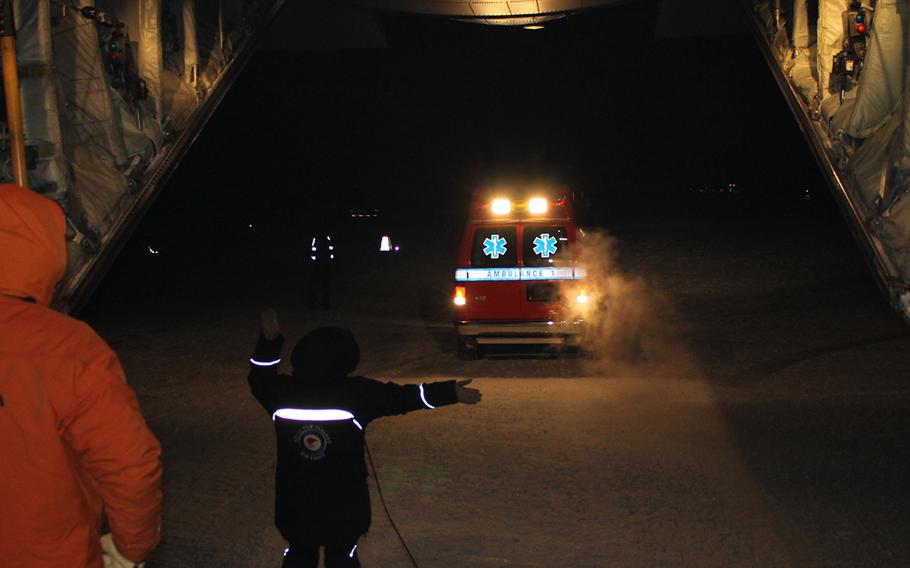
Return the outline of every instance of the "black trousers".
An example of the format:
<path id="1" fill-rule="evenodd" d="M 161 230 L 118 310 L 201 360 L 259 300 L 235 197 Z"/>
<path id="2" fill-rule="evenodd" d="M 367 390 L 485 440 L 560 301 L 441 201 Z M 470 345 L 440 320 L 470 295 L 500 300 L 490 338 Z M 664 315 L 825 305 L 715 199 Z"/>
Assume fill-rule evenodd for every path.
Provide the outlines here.
<path id="1" fill-rule="evenodd" d="M 356 549 L 357 541 L 347 544 L 328 544 L 324 545 L 307 543 L 290 543 L 281 568 L 317 568 L 319 559 L 319 550 L 322 545 L 324 552 L 324 568 L 361 568 Z"/>
<path id="2" fill-rule="evenodd" d="M 332 267 L 325 263 L 318 264 L 313 262 L 308 268 L 304 290 L 306 302 L 309 309 L 314 309 L 318 307 L 324 310 L 330 309 L 331 297 L 331 277 Z"/>

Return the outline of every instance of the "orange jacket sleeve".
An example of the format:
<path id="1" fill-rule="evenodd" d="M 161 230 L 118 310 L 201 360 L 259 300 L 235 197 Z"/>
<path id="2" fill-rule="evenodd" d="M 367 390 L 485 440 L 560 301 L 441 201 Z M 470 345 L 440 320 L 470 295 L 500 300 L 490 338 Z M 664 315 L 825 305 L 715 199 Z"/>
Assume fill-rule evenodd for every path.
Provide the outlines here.
<path id="1" fill-rule="evenodd" d="M 159 543 L 162 501 L 160 445 L 143 420 L 134 391 L 126 383 L 123 371 L 115 355 L 105 343 L 86 327 L 91 336 L 84 367 L 75 380 L 74 388 L 75 404 L 65 428 L 64 436 L 76 454 L 81 465 L 91 476 L 103 501 L 109 525 L 118 549 L 127 558 L 136 561 L 144 560 Z"/>

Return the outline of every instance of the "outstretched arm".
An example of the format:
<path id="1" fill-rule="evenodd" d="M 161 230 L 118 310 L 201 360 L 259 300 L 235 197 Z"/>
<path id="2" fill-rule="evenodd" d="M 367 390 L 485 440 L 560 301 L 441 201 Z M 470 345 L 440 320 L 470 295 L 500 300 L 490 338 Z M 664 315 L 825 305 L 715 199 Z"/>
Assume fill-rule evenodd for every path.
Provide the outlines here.
<path id="1" fill-rule="evenodd" d="M 481 400 L 481 394 L 479 390 L 467 387 L 471 379 L 458 381 L 454 380 L 406 385 L 400 385 L 393 383 L 380 383 L 376 381 L 370 381 L 371 387 L 369 408 L 370 416 L 364 418 L 370 420 L 384 416 L 397 415 L 421 409 L 435 409 L 439 407 L 457 403 L 475 404 Z"/>

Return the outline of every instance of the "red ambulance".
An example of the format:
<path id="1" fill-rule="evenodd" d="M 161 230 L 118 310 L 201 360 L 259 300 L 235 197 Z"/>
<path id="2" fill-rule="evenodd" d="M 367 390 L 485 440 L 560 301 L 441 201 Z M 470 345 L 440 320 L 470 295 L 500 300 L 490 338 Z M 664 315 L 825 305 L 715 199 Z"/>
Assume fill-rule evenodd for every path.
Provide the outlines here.
<path id="1" fill-rule="evenodd" d="M 475 193 L 467 225 L 460 244 L 455 279 L 454 299 L 459 358 L 478 358 L 482 346 L 529 344 L 564 346 L 579 346 L 583 322 L 578 315 L 577 306 L 589 302 L 584 287 L 585 269 L 577 265 L 572 255 L 579 233 L 574 217 L 569 191 L 517 191 L 510 193 L 482 190 Z"/>

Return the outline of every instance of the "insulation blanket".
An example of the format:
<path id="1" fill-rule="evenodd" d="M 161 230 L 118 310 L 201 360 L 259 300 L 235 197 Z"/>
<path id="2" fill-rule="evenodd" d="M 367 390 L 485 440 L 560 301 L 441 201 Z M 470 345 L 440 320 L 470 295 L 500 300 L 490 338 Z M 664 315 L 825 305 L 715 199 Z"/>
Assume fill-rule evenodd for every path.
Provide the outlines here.
<path id="1" fill-rule="evenodd" d="M 14 3 L 14 11 L 18 33 L 17 42 L 17 57 L 20 69 L 20 93 L 22 100 L 31 102 L 23 107 L 23 116 L 26 144 L 38 147 L 39 156 L 36 169 L 29 172 L 30 186 L 41 188 L 43 192 L 61 199 L 68 188 L 68 178 L 63 157 L 56 86 L 53 71 L 53 53 L 51 45 L 49 6 L 47 0 L 19 0 Z"/>
<path id="2" fill-rule="evenodd" d="M 879 0 L 876 6 L 871 33 L 867 40 L 867 50 L 855 99 L 838 111 L 832 122 L 832 130 L 857 138 L 865 138 L 880 128 L 899 104 L 904 85 L 906 24 L 908 9 L 906 0 Z"/>

